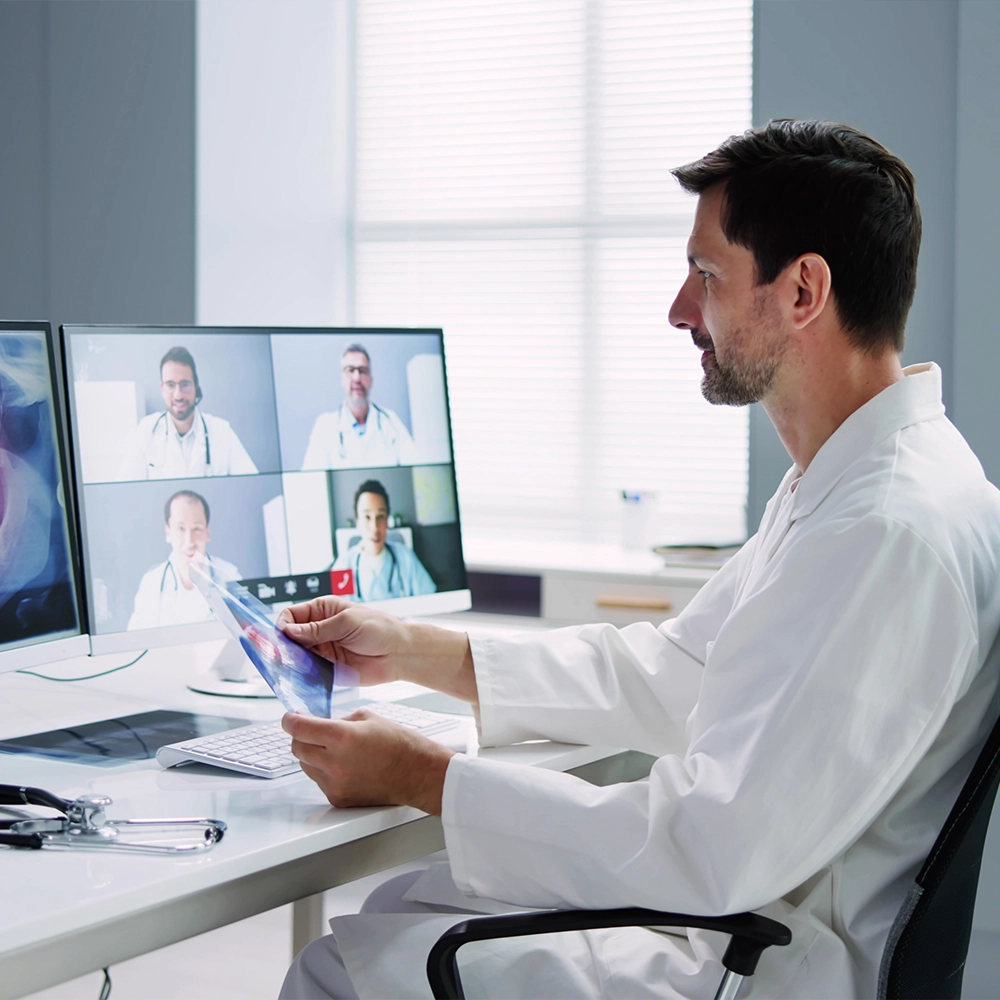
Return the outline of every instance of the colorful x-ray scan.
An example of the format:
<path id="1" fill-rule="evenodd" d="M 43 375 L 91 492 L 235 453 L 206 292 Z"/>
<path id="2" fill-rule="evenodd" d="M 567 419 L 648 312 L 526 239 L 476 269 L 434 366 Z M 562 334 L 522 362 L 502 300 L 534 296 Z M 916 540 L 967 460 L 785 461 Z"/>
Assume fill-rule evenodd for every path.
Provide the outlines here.
<path id="1" fill-rule="evenodd" d="M 44 331 L 0 329 L 0 651 L 32 641 L 77 633 L 78 623 L 59 449 L 58 426 L 49 351 Z"/>

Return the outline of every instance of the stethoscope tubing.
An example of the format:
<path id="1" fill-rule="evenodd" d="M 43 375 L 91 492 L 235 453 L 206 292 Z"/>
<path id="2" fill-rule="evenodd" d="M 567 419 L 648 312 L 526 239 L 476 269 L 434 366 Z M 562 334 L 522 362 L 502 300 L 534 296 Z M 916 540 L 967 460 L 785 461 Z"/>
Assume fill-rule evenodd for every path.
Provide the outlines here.
<path id="1" fill-rule="evenodd" d="M 390 544 L 387 541 L 385 546 L 392 561 L 388 582 L 388 593 L 391 598 L 392 594 L 392 582 L 394 573 L 399 577 L 402 590 L 402 577 L 397 558 Z M 361 593 L 360 576 L 360 558 L 361 554 L 360 545 L 358 550 L 354 555 L 354 567 L 355 585 L 357 596 L 357 600 L 360 602 L 364 600 Z"/>
<path id="2" fill-rule="evenodd" d="M 368 404 L 376 412 L 378 434 L 382 434 L 382 418 L 384 411 L 376 404 L 372 402 Z M 347 461 L 343 430 L 338 430 L 340 459 Z M 344 415 L 345 404 L 341 403 L 338 421 L 342 427 Z"/>
<path id="3" fill-rule="evenodd" d="M 211 464 L 210 439 L 206 421 L 204 415 L 199 412 L 201 422 L 205 439 L 205 458 L 206 468 L 210 468 Z M 167 411 L 163 411 L 157 418 L 152 428 L 151 437 L 155 434 L 161 420 L 164 420 L 164 428 L 165 440 L 169 441 L 169 427 L 166 421 L 168 415 Z"/>

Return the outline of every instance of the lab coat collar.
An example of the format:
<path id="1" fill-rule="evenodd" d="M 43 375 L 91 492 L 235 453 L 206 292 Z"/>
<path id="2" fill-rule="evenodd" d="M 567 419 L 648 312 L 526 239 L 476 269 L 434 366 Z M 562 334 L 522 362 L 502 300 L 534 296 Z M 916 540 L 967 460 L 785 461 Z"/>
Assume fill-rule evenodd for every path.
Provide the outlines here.
<path id="1" fill-rule="evenodd" d="M 904 378 L 889 386 L 850 415 L 822 446 L 797 484 L 792 515 L 793 520 L 812 513 L 832 490 L 852 464 L 885 438 L 909 426 L 943 416 L 945 411 L 941 396 L 941 370 L 934 362 L 909 366 L 903 369 Z M 800 474 L 794 466 L 786 475 L 779 492 L 782 496 Z"/>
<path id="2" fill-rule="evenodd" d="M 200 406 L 195 406 L 193 413 L 193 423 L 191 428 L 182 440 L 177 430 L 177 428 L 169 412 L 167 410 L 165 418 L 167 422 L 168 430 L 172 438 L 180 442 L 187 439 L 190 434 L 191 440 L 198 441 L 203 435 L 204 431 L 203 418 L 200 410 Z"/>

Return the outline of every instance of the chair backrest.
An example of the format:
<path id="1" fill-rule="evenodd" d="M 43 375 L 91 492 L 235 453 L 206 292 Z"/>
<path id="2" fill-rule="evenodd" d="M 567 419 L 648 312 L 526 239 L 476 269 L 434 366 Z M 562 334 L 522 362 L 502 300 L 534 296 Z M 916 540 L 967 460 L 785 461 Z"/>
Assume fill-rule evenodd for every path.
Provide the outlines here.
<path id="1" fill-rule="evenodd" d="M 968 949 L 983 850 L 1000 776 L 1000 720 L 994 726 L 931 851 L 916 878 L 893 925 L 882 957 L 877 997 L 895 1000 L 959 1000 Z M 990 656 L 984 669 L 990 668 L 994 655 Z"/>

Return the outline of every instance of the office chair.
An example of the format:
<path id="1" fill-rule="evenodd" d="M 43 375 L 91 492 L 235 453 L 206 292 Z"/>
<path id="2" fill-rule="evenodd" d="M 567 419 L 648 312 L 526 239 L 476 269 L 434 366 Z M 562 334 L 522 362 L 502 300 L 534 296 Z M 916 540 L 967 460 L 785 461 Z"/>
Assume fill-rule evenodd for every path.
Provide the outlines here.
<path id="1" fill-rule="evenodd" d="M 971 931 L 983 850 L 1000 777 L 1000 724 L 997 720 L 932 849 L 916 877 L 890 931 L 880 966 L 877 998 L 884 1000 L 959 1000 Z M 987 660 L 987 665 L 998 655 L 999 644 Z"/>
<path id="2" fill-rule="evenodd" d="M 470 941 L 578 930 L 627 926 L 666 927 L 694 927 L 731 934 L 731 939 L 722 959 L 725 971 L 714 1000 L 734 1000 L 744 977 L 753 976 L 761 953 L 771 945 L 785 946 L 791 942 L 791 932 L 785 925 L 757 914 L 747 913 L 721 917 L 703 917 L 637 908 L 604 910 L 567 910 L 510 914 L 472 918 L 452 926 L 435 944 L 428 955 L 427 974 L 432 993 L 437 1000 L 465 1000 L 457 964 L 457 950 Z"/>
<path id="3" fill-rule="evenodd" d="M 993 728 L 893 924 L 882 956 L 877 993 L 878 1000 L 960 1000 L 984 845 L 1000 777 L 1000 719 Z M 464 998 L 455 955 L 463 944 L 476 940 L 618 926 L 680 926 L 716 930 L 733 935 L 722 961 L 726 970 L 714 1000 L 733 1000 L 743 978 L 753 975 L 762 950 L 772 945 L 788 945 L 792 933 L 781 923 L 750 913 L 726 917 L 698 917 L 635 908 L 614 910 L 567 910 L 473 918 L 451 927 L 436 943 L 428 956 L 427 973 L 434 998 Z M 983 669 L 999 656 L 999 644 Z"/>

